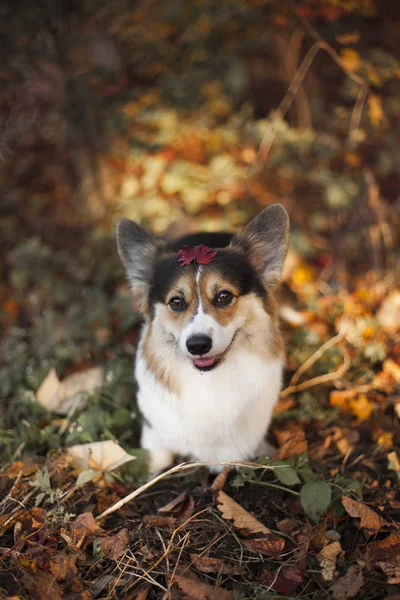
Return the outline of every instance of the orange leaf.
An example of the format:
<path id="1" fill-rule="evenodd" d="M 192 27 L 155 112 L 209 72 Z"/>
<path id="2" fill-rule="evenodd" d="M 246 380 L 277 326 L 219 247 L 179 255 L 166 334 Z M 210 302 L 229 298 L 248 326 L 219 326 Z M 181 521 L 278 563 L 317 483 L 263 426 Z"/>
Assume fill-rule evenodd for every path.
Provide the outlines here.
<path id="1" fill-rule="evenodd" d="M 382 107 L 381 100 L 378 95 L 372 94 L 368 98 L 368 112 L 370 120 L 372 124 L 375 128 L 379 127 L 383 119 L 383 111 Z"/>
<path id="2" fill-rule="evenodd" d="M 354 50 L 346 48 L 342 50 L 341 55 L 341 63 L 345 70 L 352 72 L 359 70 L 361 65 L 360 55 Z"/>
<path id="3" fill-rule="evenodd" d="M 268 538 L 258 538 L 254 539 L 241 540 L 242 545 L 246 548 L 270 557 L 277 557 L 281 553 L 284 548 L 285 543 L 283 539 L 276 537 L 270 537 Z"/>
<path id="4" fill-rule="evenodd" d="M 229 600 L 233 599 L 233 592 L 225 590 L 217 586 L 213 586 L 179 575 L 168 575 L 168 579 L 173 583 L 177 584 L 182 592 L 188 596 L 192 600 Z"/>
<path id="5" fill-rule="evenodd" d="M 361 527 L 375 531 L 379 531 L 381 527 L 387 524 L 385 520 L 366 505 L 362 503 L 356 501 L 348 497 L 344 496 L 342 498 L 342 503 L 347 513 L 352 517 L 361 519 Z"/>
<path id="6" fill-rule="evenodd" d="M 203 573 L 215 573 L 231 575 L 239 575 L 242 573 L 242 569 L 238 566 L 227 563 L 225 563 L 222 559 L 199 555 L 191 554 L 190 556 L 193 563 L 197 570 Z"/>

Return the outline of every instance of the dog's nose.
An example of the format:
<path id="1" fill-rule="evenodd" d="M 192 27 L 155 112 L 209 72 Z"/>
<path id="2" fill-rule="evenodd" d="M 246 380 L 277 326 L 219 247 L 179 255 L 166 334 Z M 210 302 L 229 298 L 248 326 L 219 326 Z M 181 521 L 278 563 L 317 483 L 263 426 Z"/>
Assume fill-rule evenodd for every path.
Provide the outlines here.
<path id="1" fill-rule="evenodd" d="M 212 344 L 212 340 L 209 336 L 203 335 L 195 335 L 187 339 L 186 345 L 189 352 L 193 355 L 201 355 L 205 354 L 211 350 Z"/>

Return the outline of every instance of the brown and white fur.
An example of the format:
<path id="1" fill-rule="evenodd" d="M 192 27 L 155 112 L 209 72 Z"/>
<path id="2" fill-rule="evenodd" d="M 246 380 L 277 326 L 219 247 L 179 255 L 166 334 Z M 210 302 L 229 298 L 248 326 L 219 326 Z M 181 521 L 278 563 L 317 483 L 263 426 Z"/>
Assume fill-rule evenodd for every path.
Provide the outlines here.
<path id="1" fill-rule="evenodd" d="M 231 238 L 228 246 L 220 249 L 209 264 L 199 265 L 194 262 L 186 266 L 179 265 L 177 251 L 188 241 L 183 239 L 171 245 L 161 241 L 132 221 L 122 218 L 117 227 L 118 250 L 126 270 L 136 306 L 145 319 L 137 354 L 135 372 L 138 388 L 138 404 L 145 418 L 141 441 L 143 447 L 151 450 L 151 469 L 154 474 L 168 467 L 176 454 L 207 462 L 251 459 L 266 451 L 265 437 L 280 390 L 284 356 L 282 339 L 279 331 L 274 290 L 281 276 L 288 245 L 289 222 L 286 210 L 276 203 L 264 209 L 239 233 Z M 200 234 L 195 242 L 203 243 Z"/>

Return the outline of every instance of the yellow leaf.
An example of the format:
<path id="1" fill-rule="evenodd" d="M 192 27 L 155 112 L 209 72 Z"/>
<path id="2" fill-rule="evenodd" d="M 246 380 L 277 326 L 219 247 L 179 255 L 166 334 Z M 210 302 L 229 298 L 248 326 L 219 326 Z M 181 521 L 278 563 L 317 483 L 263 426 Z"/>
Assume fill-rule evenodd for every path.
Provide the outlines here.
<path id="1" fill-rule="evenodd" d="M 383 113 L 380 96 L 375 95 L 370 95 L 368 99 L 368 106 L 369 110 L 368 111 L 370 120 L 372 125 L 376 128 L 380 125 L 383 119 Z"/>
<path id="2" fill-rule="evenodd" d="M 349 402 L 349 406 L 353 414 L 361 421 L 367 420 L 370 416 L 373 408 L 371 403 L 365 394 L 360 394 L 357 398 Z"/>
<path id="3" fill-rule="evenodd" d="M 335 36 L 337 41 L 341 44 L 343 45 L 352 44 L 359 42 L 360 38 L 360 33 L 357 31 L 349 33 L 348 33 L 341 35 Z"/>
<path id="4" fill-rule="evenodd" d="M 315 278 L 315 271 L 310 265 L 304 264 L 294 269 L 292 276 L 293 283 L 300 285 L 313 282 Z"/>
<path id="5" fill-rule="evenodd" d="M 361 65 L 360 55 L 354 50 L 346 48 L 342 50 L 341 55 L 341 62 L 344 68 L 348 71 L 353 72 L 359 70 Z"/>

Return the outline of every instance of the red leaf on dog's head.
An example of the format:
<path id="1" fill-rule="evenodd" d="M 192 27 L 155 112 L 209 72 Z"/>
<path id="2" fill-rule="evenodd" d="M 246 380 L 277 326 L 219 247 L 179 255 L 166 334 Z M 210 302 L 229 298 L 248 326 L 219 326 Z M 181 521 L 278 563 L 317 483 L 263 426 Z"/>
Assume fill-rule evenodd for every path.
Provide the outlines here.
<path id="1" fill-rule="evenodd" d="M 203 245 L 198 245 L 193 247 L 193 248 L 186 245 L 182 249 L 178 251 L 179 259 L 181 266 L 185 266 L 190 264 L 193 260 L 199 264 L 206 264 L 210 263 L 217 254 L 217 250 L 213 250 L 207 246 Z"/>

